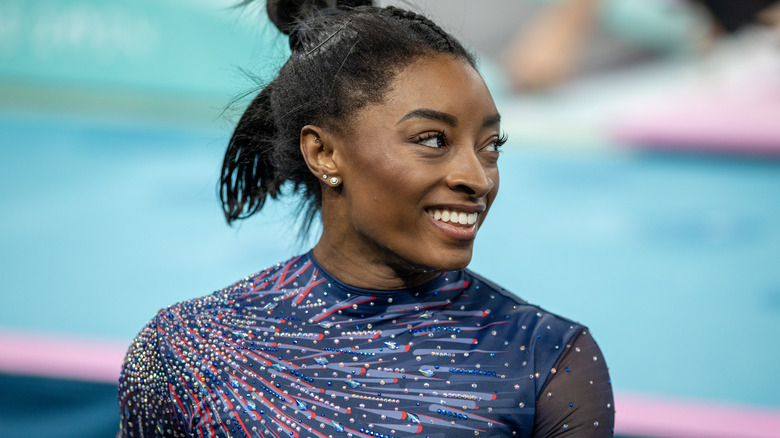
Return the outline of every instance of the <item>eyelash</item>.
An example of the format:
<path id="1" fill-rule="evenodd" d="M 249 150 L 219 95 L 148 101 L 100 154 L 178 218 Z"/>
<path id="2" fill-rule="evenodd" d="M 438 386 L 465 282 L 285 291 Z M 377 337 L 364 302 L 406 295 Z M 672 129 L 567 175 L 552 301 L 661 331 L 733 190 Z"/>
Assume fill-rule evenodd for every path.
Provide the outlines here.
<path id="1" fill-rule="evenodd" d="M 498 138 L 492 142 L 497 152 L 500 152 L 500 148 L 508 141 L 508 136 L 506 132 L 501 132 L 501 133 Z"/>
<path id="2" fill-rule="evenodd" d="M 418 135 L 416 140 L 418 144 L 423 144 L 427 141 L 434 138 L 437 139 L 437 148 L 446 145 L 446 139 L 444 131 L 432 131 L 430 132 L 426 132 Z"/>
<path id="3" fill-rule="evenodd" d="M 437 147 L 441 147 L 446 145 L 446 137 L 444 131 L 434 131 L 421 134 L 417 136 L 417 143 L 422 144 L 427 141 L 433 138 L 437 139 Z M 498 138 L 490 143 L 494 147 L 496 152 L 500 152 L 500 148 L 508 141 L 508 135 L 503 131 Z"/>

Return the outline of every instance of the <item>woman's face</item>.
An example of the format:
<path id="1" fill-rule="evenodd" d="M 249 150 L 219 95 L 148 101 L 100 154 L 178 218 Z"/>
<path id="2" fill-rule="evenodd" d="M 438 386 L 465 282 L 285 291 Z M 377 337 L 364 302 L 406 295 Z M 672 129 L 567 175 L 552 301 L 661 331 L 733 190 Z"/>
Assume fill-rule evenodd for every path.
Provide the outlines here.
<path id="1" fill-rule="evenodd" d="M 462 269 L 470 263 L 475 236 L 498 192 L 499 176 L 497 165 L 501 140 L 498 111 L 481 76 L 468 64 L 449 55 L 435 55 L 423 59 L 403 70 L 397 75 L 384 102 L 369 106 L 359 111 L 346 133 L 337 137 L 337 147 L 333 157 L 342 180 L 339 223 L 325 223 L 325 232 L 336 231 L 341 251 L 351 258 L 389 267 L 401 277 L 418 275 L 422 272 Z"/>

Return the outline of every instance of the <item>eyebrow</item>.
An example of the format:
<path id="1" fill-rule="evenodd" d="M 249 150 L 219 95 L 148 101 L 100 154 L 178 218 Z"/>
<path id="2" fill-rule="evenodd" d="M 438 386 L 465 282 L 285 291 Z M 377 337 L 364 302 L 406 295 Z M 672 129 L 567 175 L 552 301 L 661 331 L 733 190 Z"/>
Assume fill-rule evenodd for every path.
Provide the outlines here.
<path id="1" fill-rule="evenodd" d="M 397 125 L 407 120 L 414 118 L 421 118 L 439 121 L 454 127 L 458 125 L 458 119 L 453 115 L 426 108 L 420 108 L 411 111 L 402 117 L 396 124 Z"/>
<path id="2" fill-rule="evenodd" d="M 413 118 L 421 118 L 439 121 L 454 127 L 458 125 L 458 121 L 457 117 L 447 113 L 425 108 L 420 108 L 411 111 L 402 117 L 396 124 L 396 125 Z M 500 124 L 501 117 L 499 113 L 484 118 L 482 125 L 484 127 L 496 125 Z"/>
<path id="3" fill-rule="evenodd" d="M 496 125 L 499 125 L 501 120 L 501 115 L 498 113 L 495 114 L 490 116 L 488 116 L 483 119 L 483 123 L 482 126 L 485 127 Z"/>

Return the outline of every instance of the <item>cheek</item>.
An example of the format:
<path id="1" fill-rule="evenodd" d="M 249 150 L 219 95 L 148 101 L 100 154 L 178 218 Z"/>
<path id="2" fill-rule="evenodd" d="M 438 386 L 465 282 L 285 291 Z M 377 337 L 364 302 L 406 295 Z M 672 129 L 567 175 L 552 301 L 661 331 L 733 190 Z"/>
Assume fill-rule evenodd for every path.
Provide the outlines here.
<path id="1" fill-rule="evenodd" d="M 494 200 L 498 193 L 500 184 L 500 176 L 498 168 L 497 167 L 494 171 L 494 175 L 492 178 L 494 182 L 494 186 L 492 195 L 492 199 L 490 200 L 491 204 L 493 200 Z"/>
<path id="2" fill-rule="evenodd" d="M 493 169 L 495 170 L 488 171 L 488 175 L 494 184 L 493 188 L 488 195 L 486 200 L 487 208 L 487 212 L 489 213 L 491 207 L 496 198 L 499 191 L 500 181 L 499 172 L 497 168 Z M 484 214 L 483 219 L 485 215 Z"/>
<path id="3" fill-rule="evenodd" d="M 365 153 L 356 153 L 350 163 L 349 173 L 345 175 L 344 183 L 348 206 L 353 224 L 362 229 L 388 226 L 398 212 L 399 203 L 401 199 L 399 187 L 405 185 L 404 168 L 402 161 L 388 154 L 362 151 Z"/>
<path id="4" fill-rule="evenodd" d="M 401 166 L 386 157 L 379 156 L 372 160 L 366 160 L 358 165 L 355 179 L 351 189 L 357 201 L 361 202 L 374 204 L 378 206 L 392 201 L 394 194 L 393 188 L 404 182 L 400 175 L 404 174 Z"/>
<path id="5" fill-rule="evenodd" d="M 374 202 L 383 202 L 389 198 L 393 199 L 400 188 L 408 185 L 410 174 L 413 168 L 402 152 L 382 142 L 377 141 L 366 144 L 363 149 L 356 150 L 349 165 L 350 169 L 349 177 L 354 184 L 350 184 L 350 189 L 363 200 L 370 200 Z"/>
<path id="6" fill-rule="evenodd" d="M 418 169 L 402 164 L 399 160 L 382 161 L 382 166 L 374 165 L 363 173 L 356 183 L 349 201 L 353 226 L 390 246 L 395 247 L 400 244 L 399 236 L 408 236 L 419 228 L 419 219 L 425 214 L 420 206 L 420 200 L 426 193 L 428 175 Z"/>

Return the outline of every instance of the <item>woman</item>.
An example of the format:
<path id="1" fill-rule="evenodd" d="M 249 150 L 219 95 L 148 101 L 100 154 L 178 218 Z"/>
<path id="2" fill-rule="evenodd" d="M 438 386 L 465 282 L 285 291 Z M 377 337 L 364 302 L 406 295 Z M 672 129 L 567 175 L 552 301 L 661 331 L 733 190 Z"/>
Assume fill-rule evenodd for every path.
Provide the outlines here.
<path id="1" fill-rule="evenodd" d="M 525 303 L 496 285 L 465 269 L 471 258 L 474 239 L 498 191 L 497 159 L 502 142 L 499 114 L 472 58 L 458 42 L 425 17 L 398 9 L 366 6 L 318 9 L 313 2 L 267 2 L 269 16 L 280 29 L 290 35 L 291 56 L 276 78 L 259 93 L 239 121 L 226 152 L 221 179 L 221 198 L 228 222 L 249 216 L 285 190 L 301 192 L 307 225 L 321 213 L 323 234 L 311 252 L 276 265 L 213 294 L 165 308 L 143 329 L 129 350 L 120 381 L 121 436 L 382 437 L 407 436 L 611 436 L 613 417 L 611 389 L 602 355 L 584 327 Z"/>

